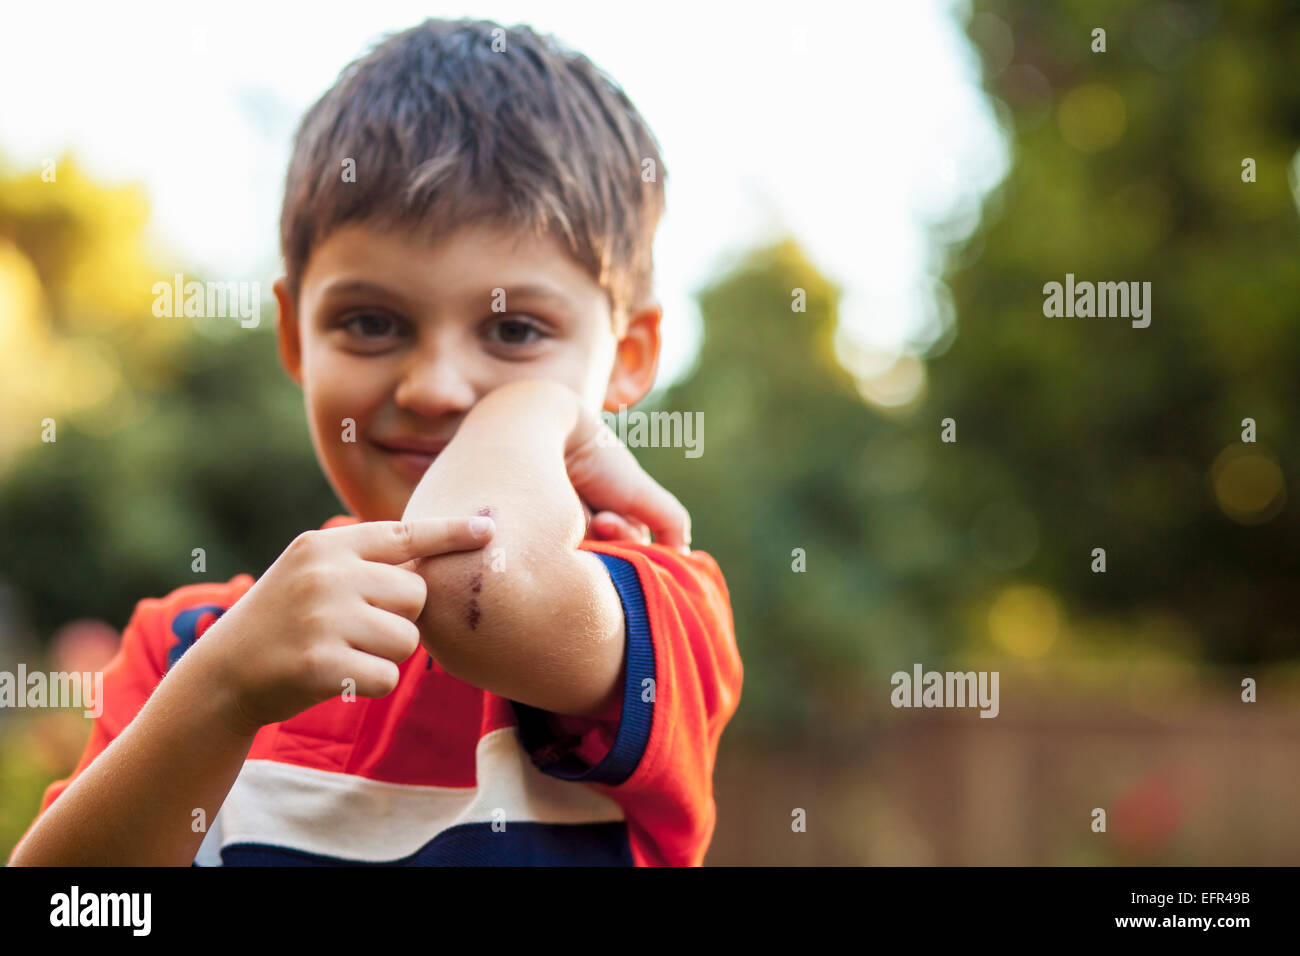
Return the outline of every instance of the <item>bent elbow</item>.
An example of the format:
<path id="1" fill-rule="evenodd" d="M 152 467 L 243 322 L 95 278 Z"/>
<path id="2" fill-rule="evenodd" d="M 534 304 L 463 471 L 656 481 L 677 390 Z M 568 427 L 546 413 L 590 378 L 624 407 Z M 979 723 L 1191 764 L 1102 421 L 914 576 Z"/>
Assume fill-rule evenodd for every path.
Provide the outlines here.
<path id="1" fill-rule="evenodd" d="M 436 556 L 425 561 L 419 570 L 427 584 L 426 604 L 417 622 L 423 647 L 445 672 L 454 677 L 480 686 L 488 664 L 499 660 L 511 634 L 528 633 L 531 609 L 535 610 L 539 603 L 530 597 L 536 593 L 536 583 L 526 566 L 509 566 L 503 554 L 490 549 L 483 552 L 463 552 Z"/>

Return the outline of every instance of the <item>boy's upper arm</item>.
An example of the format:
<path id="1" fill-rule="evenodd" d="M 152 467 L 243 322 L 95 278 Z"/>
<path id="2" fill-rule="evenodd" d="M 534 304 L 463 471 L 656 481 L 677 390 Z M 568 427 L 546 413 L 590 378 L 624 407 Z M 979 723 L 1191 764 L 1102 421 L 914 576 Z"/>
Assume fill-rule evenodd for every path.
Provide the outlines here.
<path id="1" fill-rule="evenodd" d="M 634 852 L 644 863 L 699 864 L 713 830 L 712 772 L 721 731 L 738 706 L 742 676 L 727 588 L 715 560 L 699 550 L 686 557 L 660 545 L 586 540 L 580 549 L 592 552 L 605 564 L 624 609 L 626 637 L 621 698 L 596 719 L 553 714 L 512 701 L 523 744 L 538 767 L 554 777 L 596 785 L 620 804 L 645 840 L 634 840 Z"/>

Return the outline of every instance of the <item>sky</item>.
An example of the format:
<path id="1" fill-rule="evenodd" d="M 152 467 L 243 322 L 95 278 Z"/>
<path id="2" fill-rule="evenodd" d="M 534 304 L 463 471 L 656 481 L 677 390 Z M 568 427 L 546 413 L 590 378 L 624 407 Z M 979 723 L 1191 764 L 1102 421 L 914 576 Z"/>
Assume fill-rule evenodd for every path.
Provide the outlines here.
<path id="1" fill-rule="evenodd" d="M 584 53 L 619 82 L 658 136 L 667 170 L 667 208 L 655 243 L 657 293 L 664 309 L 660 387 L 687 373 L 699 345 L 700 321 L 693 294 L 743 251 L 783 234 L 794 235 L 819 269 L 844 290 L 839 317 L 847 364 L 870 373 L 866 356 L 925 351 L 950 323 L 932 225 L 947 221 L 947 235 L 961 236 L 975 226 L 980 200 L 1005 174 L 1009 159 L 993 106 L 980 90 L 977 61 L 962 29 L 969 12 L 963 2 L 933 1 L 783 4 L 774 16 L 765 4 L 666 2 L 637 6 L 590 2 L 487 0 L 474 4 L 393 0 L 308 5 L 244 0 L 193 6 L 141 1 L 134 3 L 11 4 L 0 49 L 0 155 L 22 170 L 71 151 L 96 179 L 144 184 L 153 207 L 152 240 L 180 255 L 190 273 L 207 279 L 269 282 L 280 273 L 278 216 L 291 139 L 298 119 L 349 62 L 387 34 L 432 17 L 483 17 L 508 25 L 524 22 Z"/>

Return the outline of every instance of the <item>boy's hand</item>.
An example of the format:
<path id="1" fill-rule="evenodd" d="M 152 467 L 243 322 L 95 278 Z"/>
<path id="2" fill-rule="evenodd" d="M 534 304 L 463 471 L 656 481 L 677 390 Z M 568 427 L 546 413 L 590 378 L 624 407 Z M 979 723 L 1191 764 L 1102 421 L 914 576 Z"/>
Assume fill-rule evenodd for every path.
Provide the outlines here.
<path id="1" fill-rule="evenodd" d="M 589 517 L 587 537 L 594 540 L 631 540 L 641 544 L 651 544 L 651 534 L 645 524 L 634 519 L 628 519 L 611 511 L 602 511 Z"/>
<path id="2" fill-rule="evenodd" d="M 632 540 L 642 544 L 651 544 L 651 536 L 648 528 L 641 522 L 634 519 L 628 519 L 611 511 L 593 512 L 586 502 L 580 500 L 584 514 L 585 528 L 584 538 L 595 540 Z"/>
<path id="3" fill-rule="evenodd" d="M 637 524 L 653 532 L 657 543 L 671 547 L 683 553 L 690 554 L 690 515 L 678 500 L 645 472 L 631 453 L 604 422 L 584 409 L 577 425 L 570 434 L 564 451 L 568 478 L 584 504 L 602 515 L 612 511 L 610 517 L 603 517 L 599 527 L 589 527 L 588 534 L 597 537 L 635 531 Z M 594 515 L 591 524 L 597 523 Z"/>
<path id="4" fill-rule="evenodd" d="M 374 698 L 391 693 L 399 680 L 398 664 L 409 658 L 421 644 L 415 620 L 423 613 L 427 591 L 425 579 L 405 564 L 419 565 L 421 557 L 478 549 L 491 540 L 495 529 L 490 518 L 455 517 L 371 522 L 307 532 L 297 537 L 247 593 L 209 629 L 194 648 L 213 655 L 214 677 L 229 689 L 231 727 L 251 734 L 263 725 L 283 721 L 345 690 L 344 679 L 354 679 L 356 695 Z"/>

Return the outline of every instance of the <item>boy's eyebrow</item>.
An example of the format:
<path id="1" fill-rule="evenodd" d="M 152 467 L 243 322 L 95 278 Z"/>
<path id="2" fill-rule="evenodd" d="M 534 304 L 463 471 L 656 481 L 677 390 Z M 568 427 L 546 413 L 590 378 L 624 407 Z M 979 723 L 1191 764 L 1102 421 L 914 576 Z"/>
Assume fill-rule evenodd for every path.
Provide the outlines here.
<path id="1" fill-rule="evenodd" d="M 512 296 L 548 300 L 566 308 L 573 309 L 573 302 L 560 290 L 547 285 L 537 284 L 524 284 L 510 287 L 505 287 L 507 300 Z"/>
<path id="2" fill-rule="evenodd" d="M 321 291 L 320 295 L 322 299 L 356 293 L 375 296 L 405 303 L 405 298 L 396 290 L 382 284 L 361 278 L 354 277 L 340 279 L 327 283 Z"/>
<path id="3" fill-rule="evenodd" d="M 323 291 L 329 293 L 351 292 L 356 291 L 388 294 L 392 291 L 384 285 L 360 278 L 349 278 L 334 281 L 328 284 Z"/>
<path id="4" fill-rule="evenodd" d="M 338 279 L 326 285 L 321 293 L 322 297 L 359 293 L 401 300 L 405 299 L 398 291 L 379 283 L 358 277 Z M 526 283 L 517 285 L 496 287 L 504 289 L 507 302 L 512 298 L 543 299 L 568 309 L 574 309 L 573 302 L 560 289 L 540 283 Z M 467 298 L 475 302 L 485 301 L 491 303 L 496 293 L 495 289 L 484 289 Z"/>

